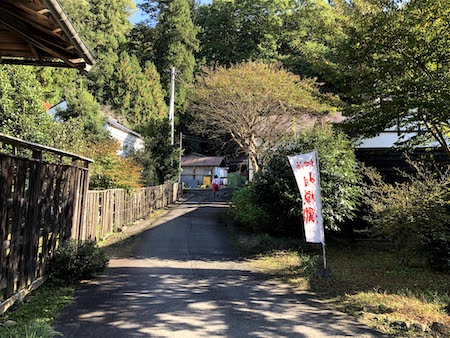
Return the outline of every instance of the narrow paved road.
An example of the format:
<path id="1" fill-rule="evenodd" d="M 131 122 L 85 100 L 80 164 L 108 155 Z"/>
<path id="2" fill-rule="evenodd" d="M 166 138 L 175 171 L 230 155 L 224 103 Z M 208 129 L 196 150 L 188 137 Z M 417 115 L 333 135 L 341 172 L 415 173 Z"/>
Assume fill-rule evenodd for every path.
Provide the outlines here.
<path id="1" fill-rule="evenodd" d="M 209 193 L 175 207 L 151 229 L 142 234 L 132 259 L 112 259 L 107 275 L 95 282 L 84 285 L 77 291 L 76 301 L 65 309 L 55 328 L 67 337 L 98 337 L 103 338 L 126 337 L 348 337 L 377 337 L 375 333 L 356 323 L 354 319 L 329 309 L 310 294 L 304 293 L 294 293 L 288 285 L 267 279 L 263 276 L 252 272 L 236 257 L 228 237 L 226 228 L 220 221 L 219 214 L 227 210 L 224 202 L 208 202 L 211 198 Z"/>

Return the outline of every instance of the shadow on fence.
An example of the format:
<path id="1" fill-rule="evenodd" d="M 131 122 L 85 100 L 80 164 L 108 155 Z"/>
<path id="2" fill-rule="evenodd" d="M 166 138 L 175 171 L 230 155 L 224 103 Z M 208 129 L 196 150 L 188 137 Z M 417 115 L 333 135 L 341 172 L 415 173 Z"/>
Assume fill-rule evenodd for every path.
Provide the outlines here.
<path id="1" fill-rule="evenodd" d="M 154 211 L 165 207 L 171 204 L 179 198 L 182 191 L 179 184 L 166 183 L 166 184 L 158 186 L 139 189 L 128 194 L 125 189 L 113 189 L 98 191 L 89 191 L 87 197 L 86 213 L 84 219 L 80 240 L 102 240 L 106 234 L 120 230 L 124 226 L 128 225 L 138 220 L 146 218 Z"/>
<path id="2" fill-rule="evenodd" d="M 160 186 L 140 189 L 130 193 L 120 189 L 100 191 L 88 191 L 89 171 L 92 160 L 70 153 L 17 139 L 0 133 L 0 314 L 4 313 L 10 306 L 24 298 L 27 294 L 41 285 L 45 280 L 45 266 L 60 243 L 70 238 L 80 240 L 100 240 L 109 232 L 116 231 L 124 226 L 146 217 L 155 210 L 167 206 L 177 199 L 181 192 L 178 184 L 167 184 Z"/>

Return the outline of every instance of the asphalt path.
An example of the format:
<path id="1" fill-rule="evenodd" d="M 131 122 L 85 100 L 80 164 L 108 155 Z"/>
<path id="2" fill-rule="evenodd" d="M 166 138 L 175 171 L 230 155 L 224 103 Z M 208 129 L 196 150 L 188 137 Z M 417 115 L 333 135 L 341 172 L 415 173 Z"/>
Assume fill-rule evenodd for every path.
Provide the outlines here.
<path id="1" fill-rule="evenodd" d="M 269 279 L 262 275 L 251 271 L 236 254 L 230 241 L 226 227 L 221 221 L 220 214 L 226 211 L 228 206 L 223 197 L 215 198 L 209 191 L 193 197 L 186 202 L 174 207 L 150 229 L 141 234 L 133 257 L 125 259 L 111 259 L 107 273 L 94 282 L 85 283 L 76 291 L 76 300 L 65 309 L 54 328 L 66 337 L 98 337 L 102 338 L 129 337 L 373 337 L 381 336 L 358 323 L 355 319 L 331 309 L 315 298 L 313 294 L 296 292 L 287 284 Z"/>

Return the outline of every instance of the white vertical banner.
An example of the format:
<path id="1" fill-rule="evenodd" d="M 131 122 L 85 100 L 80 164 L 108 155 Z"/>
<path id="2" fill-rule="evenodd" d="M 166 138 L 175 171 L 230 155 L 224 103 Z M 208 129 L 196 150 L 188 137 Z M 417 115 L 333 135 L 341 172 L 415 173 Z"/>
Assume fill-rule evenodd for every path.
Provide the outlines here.
<path id="1" fill-rule="evenodd" d="M 324 231 L 322 213 L 322 207 L 320 191 L 320 179 L 317 154 L 316 149 L 313 152 L 305 154 L 301 154 L 288 157 L 291 166 L 302 198 L 303 213 L 305 232 L 306 242 L 315 243 L 320 243 L 325 244 Z"/>

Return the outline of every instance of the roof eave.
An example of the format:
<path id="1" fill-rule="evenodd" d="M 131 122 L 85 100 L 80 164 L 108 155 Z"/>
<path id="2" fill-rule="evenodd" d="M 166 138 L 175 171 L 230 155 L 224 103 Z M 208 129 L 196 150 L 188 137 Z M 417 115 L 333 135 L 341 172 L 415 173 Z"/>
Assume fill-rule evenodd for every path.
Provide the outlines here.
<path id="1" fill-rule="evenodd" d="M 52 14 L 58 21 L 60 24 L 62 29 L 70 41 L 78 52 L 84 59 L 84 63 L 80 63 L 81 67 L 77 67 L 78 69 L 83 70 L 87 72 L 96 64 L 96 60 L 90 50 L 82 40 L 65 13 L 63 9 L 57 0 L 43 0 Z"/>

